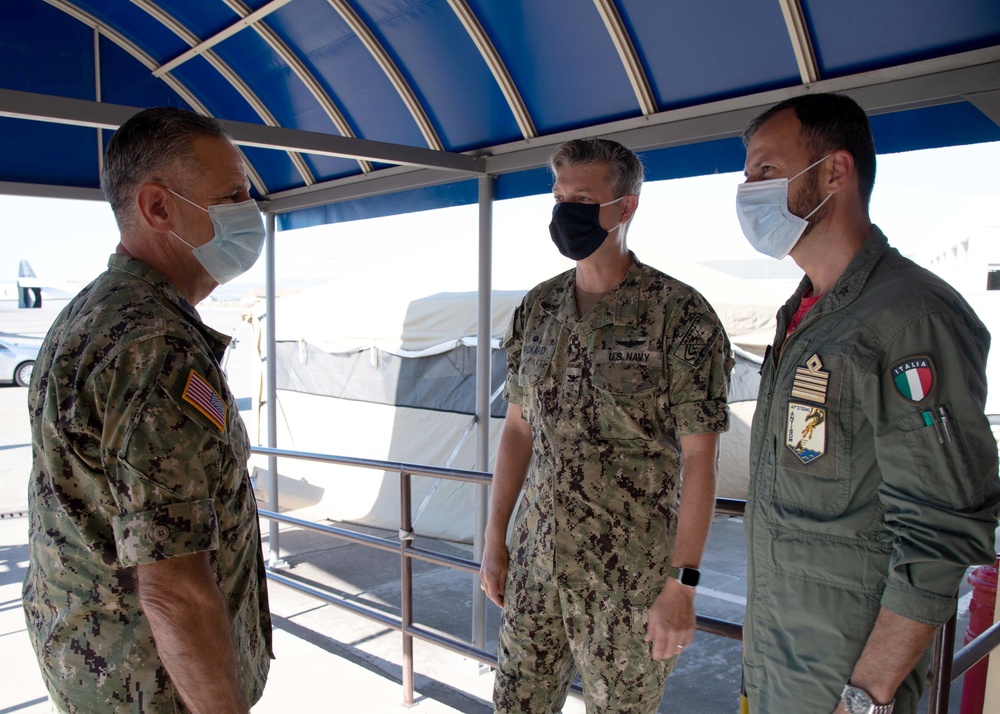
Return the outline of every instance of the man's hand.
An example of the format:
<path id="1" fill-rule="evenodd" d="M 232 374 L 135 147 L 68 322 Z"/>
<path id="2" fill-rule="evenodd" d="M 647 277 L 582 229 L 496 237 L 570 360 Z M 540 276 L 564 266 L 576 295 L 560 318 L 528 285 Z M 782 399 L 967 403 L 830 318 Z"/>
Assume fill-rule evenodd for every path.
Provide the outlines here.
<path id="1" fill-rule="evenodd" d="M 832 714 L 848 714 L 848 713 L 842 700 Z"/>
<path id="2" fill-rule="evenodd" d="M 480 576 L 481 583 L 489 599 L 502 608 L 509 563 L 509 553 L 504 541 L 487 541 L 484 546 Z"/>
<path id="3" fill-rule="evenodd" d="M 657 660 L 667 659 L 680 654 L 692 641 L 695 627 L 694 588 L 683 585 L 674 578 L 668 578 L 666 584 L 649 611 L 649 620 L 645 641 L 653 643 L 653 658 Z"/>

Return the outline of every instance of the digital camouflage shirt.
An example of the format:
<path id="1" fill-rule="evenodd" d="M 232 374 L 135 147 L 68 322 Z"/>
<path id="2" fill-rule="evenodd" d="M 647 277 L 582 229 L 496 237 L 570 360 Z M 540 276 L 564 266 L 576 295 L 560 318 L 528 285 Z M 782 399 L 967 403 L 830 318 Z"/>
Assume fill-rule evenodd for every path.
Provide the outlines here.
<path id="1" fill-rule="evenodd" d="M 160 660 L 137 594 L 136 566 L 171 557 L 207 551 L 227 608 L 240 679 L 248 703 L 254 703 L 262 693 L 271 658 L 271 629 L 256 507 L 248 475 L 249 441 L 219 363 L 229 339 L 204 325 L 195 310 L 163 276 L 136 259 L 113 254 L 107 270 L 72 300 L 53 324 L 39 355 L 28 394 L 34 458 L 29 491 L 30 564 L 22 592 L 28 629 L 51 698 L 58 708 L 70 712 L 160 712 L 185 710 Z"/>
<path id="2" fill-rule="evenodd" d="M 581 318 L 575 300 L 575 270 L 568 271 L 530 290 L 515 313 L 503 345 L 509 358 L 505 399 L 522 407 L 523 416 L 532 429 L 534 458 L 518 514 L 511 549 L 511 564 L 553 574 L 563 585 L 576 589 L 623 592 L 639 597 L 660 592 L 665 582 L 675 532 L 681 461 L 680 436 L 725 431 L 728 425 L 727 384 L 732 363 L 728 339 L 710 305 L 692 288 L 632 258 L 633 262 L 623 282 Z"/>

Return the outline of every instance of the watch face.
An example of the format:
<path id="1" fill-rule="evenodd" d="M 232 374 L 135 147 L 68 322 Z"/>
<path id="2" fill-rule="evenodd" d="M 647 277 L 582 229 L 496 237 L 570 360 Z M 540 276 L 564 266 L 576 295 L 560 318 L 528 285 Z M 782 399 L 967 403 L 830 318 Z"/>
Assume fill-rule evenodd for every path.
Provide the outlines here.
<path id="1" fill-rule="evenodd" d="M 694 587 L 698 585 L 700 578 L 700 571 L 694 568 L 682 568 L 680 571 L 680 577 L 679 579 L 681 583 L 687 586 Z"/>
<path id="2" fill-rule="evenodd" d="M 842 699 L 849 714 L 868 714 L 871 708 L 872 702 L 869 696 L 864 690 L 854 687 L 846 687 L 842 695 Z"/>

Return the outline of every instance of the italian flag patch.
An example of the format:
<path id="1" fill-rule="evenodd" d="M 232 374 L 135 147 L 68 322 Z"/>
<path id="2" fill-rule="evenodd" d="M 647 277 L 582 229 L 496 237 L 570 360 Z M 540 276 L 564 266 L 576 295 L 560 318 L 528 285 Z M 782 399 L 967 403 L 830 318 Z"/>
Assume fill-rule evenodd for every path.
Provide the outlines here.
<path id="1" fill-rule="evenodd" d="M 932 360 L 926 356 L 914 356 L 897 363 L 891 370 L 891 375 L 897 390 L 905 398 L 914 403 L 922 401 L 933 389 L 935 376 L 935 372 Z"/>

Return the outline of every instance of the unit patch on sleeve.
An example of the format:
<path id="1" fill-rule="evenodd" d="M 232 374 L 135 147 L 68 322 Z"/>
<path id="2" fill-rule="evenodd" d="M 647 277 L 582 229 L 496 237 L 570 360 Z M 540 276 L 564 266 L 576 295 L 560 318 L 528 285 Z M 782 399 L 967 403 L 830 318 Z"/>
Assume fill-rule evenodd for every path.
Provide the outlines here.
<path id="1" fill-rule="evenodd" d="M 676 357 L 694 367 L 698 366 L 706 357 L 720 332 L 720 327 L 700 316 L 696 316 L 689 320 L 684 329 L 683 336 L 673 349 L 672 354 Z"/>
<path id="2" fill-rule="evenodd" d="M 897 391 L 910 402 L 919 403 L 933 390 L 935 378 L 935 369 L 931 358 L 927 356 L 913 356 L 901 361 L 891 368 L 890 373 Z"/>
<path id="3" fill-rule="evenodd" d="M 807 464 L 819 458 L 825 454 L 826 441 L 826 409 L 809 405 L 789 401 L 787 419 L 785 444 L 796 456 L 802 463 Z"/>
<path id="4" fill-rule="evenodd" d="M 225 432 L 227 406 L 221 397 L 212 387 L 206 379 L 192 369 L 189 375 L 183 394 L 183 399 L 192 405 L 212 422 L 220 432 Z"/>

